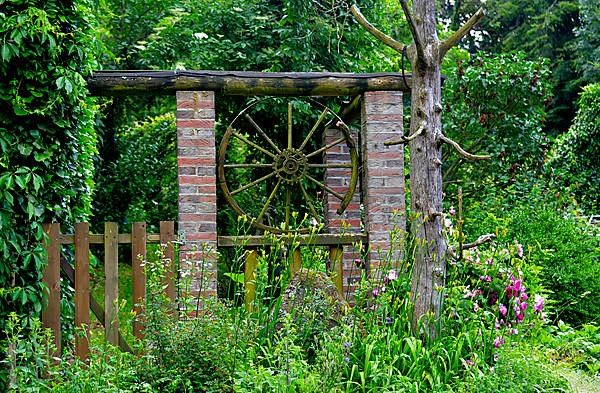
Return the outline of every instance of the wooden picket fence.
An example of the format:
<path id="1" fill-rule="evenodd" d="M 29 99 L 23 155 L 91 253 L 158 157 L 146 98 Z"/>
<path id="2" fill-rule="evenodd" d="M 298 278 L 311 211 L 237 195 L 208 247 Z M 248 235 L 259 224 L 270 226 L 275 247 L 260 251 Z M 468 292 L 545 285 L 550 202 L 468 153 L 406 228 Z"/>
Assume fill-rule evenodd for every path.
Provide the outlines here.
<path id="1" fill-rule="evenodd" d="M 89 223 L 76 223 L 74 234 L 61 234 L 59 223 L 44 224 L 44 229 L 48 237 L 45 247 L 48 255 L 48 264 L 42 279 L 49 289 L 48 304 L 42 314 L 43 325 L 53 331 L 56 350 L 55 356 L 60 356 L 61 352 L 60 284 L 62 269 L 63 275 L 74 286 L 75 324 L 76 328 L 75 349 L 76 356 L 85 361 L 89 355 L 90 319 L 90 309 L 104 327 L 106 340 L 126 351 L 132 350 L 119 331 L 118 258 L 120 244 L 131 244 L 132 252 L 132 298 L 135 315 L 142 315 L 146 291 L 146 281 L 142 263 L 146 258 L 146 248 L 149 243 L 161 244 L 164 249 L 166 294 L 174 303 L 176 296 L 173 241 L 175 241 L 174 221 L 161 221 L 159 234 L 150 234 L 146 232 L 146 222 L 133 222 L 130 234 L 118 234 L 118 223 L 106 222 L 103 235 L 89 233 Z M 105 281 L 104 308 L 91 296 L 89 264 L 90 244 L 104 244 L 104 275 Z M 74 269 L 70 263 L 61 258 L 62 245 L 74 245 L 75 255 Z M 143 338 L 143 327 L 139 320 L 133 322 L 134 337 Z"/>

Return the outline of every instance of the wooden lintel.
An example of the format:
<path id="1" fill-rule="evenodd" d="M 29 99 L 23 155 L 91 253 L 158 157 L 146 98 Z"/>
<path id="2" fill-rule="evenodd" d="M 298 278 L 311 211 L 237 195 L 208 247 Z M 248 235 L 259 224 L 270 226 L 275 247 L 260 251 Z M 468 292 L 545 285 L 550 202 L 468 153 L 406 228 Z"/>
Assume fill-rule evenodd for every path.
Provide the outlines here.
<path id="1" fill-rule="evenodd" d="M 95 95 L 166 95 L 173 94 L 177 91 L 213 91 L 227 95 L 237 95 L 310 96 L 354 96 L 369 91 L 399 91 L 410 92 L 413 77 L 408 73 L 404 79 L 400 73 L 330 73 L 324 72 L 284 73 L 262 72 L 220 71 L 191 71 L 185 70 L 163 71 L 132 71 L 95 71 L 87 80 L 89 91 Z"/>
<path id="2" fill-rule="evenodd" d="M 351 245 L 360 242 L 366 243 L 367 239 L 367 234 L 319 234 L 315 235 L 295 235 L 285 236 L 279 235 L 273 238 L 261 236 L 218 236 L 218 247 L 232 247 L 236 246 L 247 247 L 252 247 L 264 245 L 271 245 L 280 242 L 286 243 L 299 242 L 300 245 L 311 245 L 315 246 L 324 245 Z"/>

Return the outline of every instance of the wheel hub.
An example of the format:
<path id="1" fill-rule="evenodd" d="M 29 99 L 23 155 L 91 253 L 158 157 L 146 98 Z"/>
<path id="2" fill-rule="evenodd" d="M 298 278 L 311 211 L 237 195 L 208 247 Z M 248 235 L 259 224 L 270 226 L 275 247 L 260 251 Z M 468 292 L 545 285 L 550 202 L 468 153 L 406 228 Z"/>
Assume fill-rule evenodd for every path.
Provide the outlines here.
<path id="1" fill-rule="evenodd" d="M 275 170 L 280 178 L 289 183 L 294 183 L 299 181 L 305 174 L 307 167 L 307 160 L 305 155 L 299 150 L 291 148 L 283 150 L 275 159 Z"/>

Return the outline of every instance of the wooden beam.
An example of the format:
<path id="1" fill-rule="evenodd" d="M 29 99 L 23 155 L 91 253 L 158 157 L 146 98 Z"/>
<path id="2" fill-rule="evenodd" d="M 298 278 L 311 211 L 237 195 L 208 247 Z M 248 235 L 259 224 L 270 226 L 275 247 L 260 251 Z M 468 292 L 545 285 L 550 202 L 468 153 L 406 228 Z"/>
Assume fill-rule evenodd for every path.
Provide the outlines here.
<path id="1" fill-rule="evenodd" d="M 288 73 L 221 71 L 144 71 L 132 70 L 130 71 L 95 71 L 87 80 L 89 90 L 94 95 L 164 95 L 173 94 L 177 91 L 213 91 L 227 95 L 254 95 L 299 96 L 354 96 L 369 91 L 399 91 L 410 92 L 412 77 L 409 73 L 405 75 L 406 83 L 400 73 L 330 73 L 322 72 Z"/>

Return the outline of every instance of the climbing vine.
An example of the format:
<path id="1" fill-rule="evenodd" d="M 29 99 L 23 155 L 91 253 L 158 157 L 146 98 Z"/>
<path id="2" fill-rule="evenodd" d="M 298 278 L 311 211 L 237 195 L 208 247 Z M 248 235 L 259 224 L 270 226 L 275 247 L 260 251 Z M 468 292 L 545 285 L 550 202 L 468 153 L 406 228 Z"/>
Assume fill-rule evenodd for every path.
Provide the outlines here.
<path id="1" fill-rule="evenodd" d="M 43 308 L 44 290 L 41 280 L 45 262 L 43 246 L 44 232 L 41 224 L 52 221 L 71 223 L 85 218 L 90 209 L 93 168 L 93 158 L 96 153 L 96 136 L 94 125 L 96 109 L 94 101 L 88 98 L 83 76 L 95 66 L 91 55 L 95 43 L 89 32 L 90 22 L 87 18 L 90 4 L 86 0 L 80 1 L 15 1 L 0 3 L 0 75 L 0 172 L 0 350 L 5 348 L 5 323 L 10 313 L 17 313 L 26 329 Z"/>

